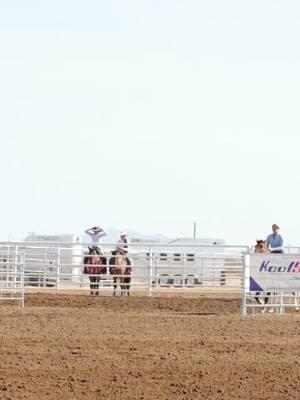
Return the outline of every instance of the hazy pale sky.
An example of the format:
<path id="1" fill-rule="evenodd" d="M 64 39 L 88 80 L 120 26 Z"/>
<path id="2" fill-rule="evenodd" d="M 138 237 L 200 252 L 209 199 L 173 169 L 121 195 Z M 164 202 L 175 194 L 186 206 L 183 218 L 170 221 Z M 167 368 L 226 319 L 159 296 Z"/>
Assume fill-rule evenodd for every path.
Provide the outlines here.
<path id="1" fill-rule="evenodd" d="M 22 240 L 30 230 L 40 234 L 79 233 L 93 225 L 132 229 L 148 234 L 159 233 L 174 237 L 193 235 L 193 221 L 197 222 L 197 236 L 223 238 L 230 244 L 250 244 L 270 233 L 273 221 L 279 224 L 286 243 L 300 245 L 299 208 L 299 165 L 300 55 L 300 3 L 296 0 L 84 0 L 25 0 L 13 0 L 0 3 L 1 159 L 1 209 L 0 240 Z"/>

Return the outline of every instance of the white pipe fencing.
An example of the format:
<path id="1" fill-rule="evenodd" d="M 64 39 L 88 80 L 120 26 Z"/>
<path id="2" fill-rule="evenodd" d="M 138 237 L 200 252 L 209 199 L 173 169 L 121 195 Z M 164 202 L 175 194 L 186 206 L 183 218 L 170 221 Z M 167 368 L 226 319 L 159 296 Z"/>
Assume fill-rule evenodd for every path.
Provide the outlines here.
<path id="1" fill-rule="evenodd" d="M 8 249 L 8 250 L 4 257 L 2 254 L 0 257 L 0 302 L 2 301 L 17 302 L 20 307 L 24 307 L 24 254 L 19 252 L 14 249 Z"/>
<path id="2" fill-rule="evenodd" d="M 241 286 L 243 265 L 242 254 L 248 248 L 244 246 L 175 245 L 155 244 L 130 244 L 130 252 L 129 256 L 132 262 L 130 292 L 143 292 L 151 296 L 154 292 L 167 291 L 180 291 L 223 290 L 240 290 Z M 13 251 L 23 251 L 25 263 L 25 288 L 31 288 L 63 290 L 87 290 L 89 286 L 88 276 L 83 273 L 83 259 L 87 251 L 87 247 L 94 244 L 34 242 L 1 242 L 0 247 L 0 255 L 4 256 Z M 108 267 L 106 274 L 102 274 L 100 283 L 101 291 L 112 291 L 112 276 Z M 100 244 L 103 254 L 109 261 L 112 251 L 115 247 L 115 243 Z"/>
<path id="3" fill-rule="evenodd" d="M 129 256 L 132 262 L 131 272 L 130 293 L 140 293 L 150 296 L 157 293 L 168 292 L 197 293 L 203 291 L 216 291 L 237 292 L 242 294 L 242 314 L 246 315 L 250 306 L 253 310 L 262 309 L 263 305 L 255 302 L 256 293 L 251 293 L 247 288 L 247 254 L 250 254 L 252 249 L 246 246 L 233 246 L 180 244 L 130 244 L 130 252 Z M 57 290 L 69 290 L 90 291 L 89 275 L 83 273 L 84 268 L 83 260 L 87 253 L 88 247 L 95 244 L 48 242 L 0 242 L 0 300 L 9 300 L 18 301 L 20 305 L 24 307 L 24 290 L 44 289 Z M 113 294 L 113 278 L 109 268 L 109 261 L 111 257 L 111 250 L 115 249 L 115 243 L 106 243 L 101 245 L 103 255 L 107 260 L 105 273 L 100 275 L 99 287 L 100 293 Z M 277 304 L 275 312 L 284 312 L 286 307 L 298 308 L 298 296 L 291 297 L 291 292 L 271 292 L 268 308 L 273 304 Z M 300 248 L 285 248 L 286 255 L 300 252 Z"/>

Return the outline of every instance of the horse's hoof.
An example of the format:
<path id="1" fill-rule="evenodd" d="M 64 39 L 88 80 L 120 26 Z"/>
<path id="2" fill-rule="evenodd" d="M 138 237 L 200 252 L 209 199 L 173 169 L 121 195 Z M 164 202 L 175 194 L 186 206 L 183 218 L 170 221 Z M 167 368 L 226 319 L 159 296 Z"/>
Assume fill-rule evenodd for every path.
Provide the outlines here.
<path id="1" fill-rule="evenodd" d="M 262 308 L 261 313 L 265 314 L 263 313 L 266 313 L 266 309 L 263 309 Z"/>
<path id="2" fill-rule="evenodd" d="M 272 309 L 271 309 L 267 312 L 272 313 L 274 312 L 274 311 L 273 307 Z"/>
<path id="3" fill-rule="evenodd" d="M 99 296 L 99 292 L 96 292 L 95 295 L 98 296 Z"/>

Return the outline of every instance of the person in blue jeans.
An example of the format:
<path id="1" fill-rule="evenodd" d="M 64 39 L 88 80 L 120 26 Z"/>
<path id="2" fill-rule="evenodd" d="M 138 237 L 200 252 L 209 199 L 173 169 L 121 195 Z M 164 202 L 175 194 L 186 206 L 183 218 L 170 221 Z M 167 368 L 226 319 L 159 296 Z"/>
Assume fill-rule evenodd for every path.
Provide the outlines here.
<path id="1" fill-rule="evenodd" d="M 268 235 L 266 239 L 267 245 L 271 253 L 284 253 L 283 246 L 283 241 L 282 237 L 279 233 L 279 227 L 277 224 L 273 224 L 272 227 L 272 234 Z"/>

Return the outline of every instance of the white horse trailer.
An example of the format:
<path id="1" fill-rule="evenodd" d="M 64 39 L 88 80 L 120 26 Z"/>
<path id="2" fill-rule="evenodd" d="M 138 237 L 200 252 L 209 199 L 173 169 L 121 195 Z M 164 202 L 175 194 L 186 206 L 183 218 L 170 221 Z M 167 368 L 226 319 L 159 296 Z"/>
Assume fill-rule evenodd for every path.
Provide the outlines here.
<path id="1" fill-rule="evenodd" d="M 151 264 L 153 281 L 152 280 L 153 287 L 189 287 L 200 286 L 207 287 L 224 285 L 224 268 L 225 262 L 224 249 L 225 241 L 221 239 L 184 239 L 175 240 L 166 244 L 156 245 L 149 251 L 145 255 L 146 247 L 144 250 L 140 249 L 140 258 L 138 253 L 131 256 L 134 260 L 134 275 L 143 275 L 143 271 L 146 266 Z"/>

